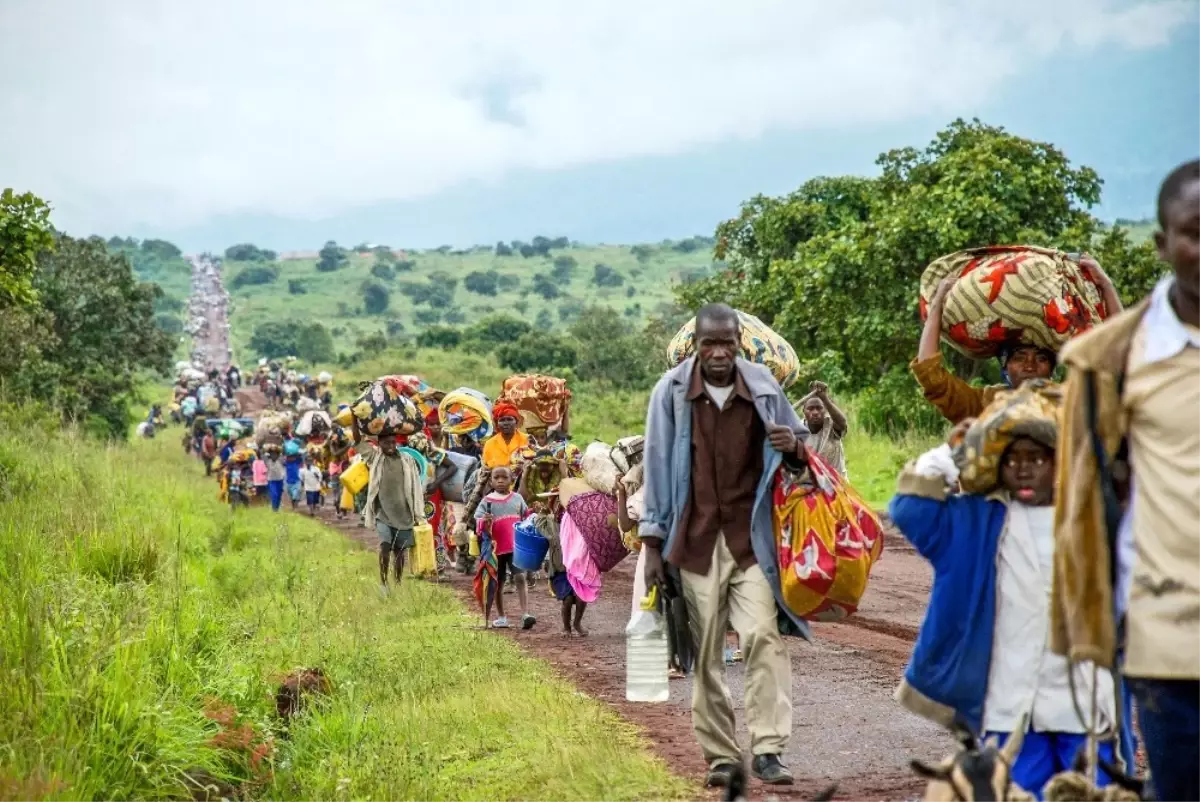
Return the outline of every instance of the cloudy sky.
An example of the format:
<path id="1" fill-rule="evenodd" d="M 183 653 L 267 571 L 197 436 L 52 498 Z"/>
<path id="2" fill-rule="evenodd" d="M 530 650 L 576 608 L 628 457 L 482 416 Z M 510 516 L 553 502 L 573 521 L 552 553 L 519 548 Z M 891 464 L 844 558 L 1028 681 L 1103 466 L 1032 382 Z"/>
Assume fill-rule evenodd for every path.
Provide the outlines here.
<path id="1" fill-rule="evenodd" d="M 412 246 L 459 245 L 544 234 L 615 243 L 705 233 L 754 192 L 786 193 L 814 174 L 872 173 L 875 155 L 892 147 L 923 144 L 952 118 L 976 116 L 1024 135 L 1051 140 L 1107 179 L 1102 217 L 1149 214 L 1157 184 L 1172 166 L 1200 151 L 1200 41 L 1195 0 L 552 0 L 448 0 L 439 4 L 406 0 L 205 0 L 0 0 L 0 184 L 33 190 L 54 203 L 56 224 L 76 234 L 165 236 L 190 249 L 218 248 L 243 239 L 278 248 L 308 248 L 331 238 Z"/>

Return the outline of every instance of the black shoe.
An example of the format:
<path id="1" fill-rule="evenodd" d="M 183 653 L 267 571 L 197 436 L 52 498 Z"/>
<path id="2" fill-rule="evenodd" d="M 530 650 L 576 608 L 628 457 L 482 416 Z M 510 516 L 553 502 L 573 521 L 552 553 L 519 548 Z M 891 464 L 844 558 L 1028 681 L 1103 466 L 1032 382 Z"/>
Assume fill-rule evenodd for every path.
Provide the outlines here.
<path id="1" fill-rule="evenodd" d="M 708 772 L 706 779 L 706 783 L 707 787 L 719 787 L 724 788 L 729 786 L 731 782 L 741 769 L 738 765 L 730 763 L 721 763 L 711 768 Z"/>
<path id="2" fill-rule="evenodd" d="M 751 766 L 753 776 L 765 783 L 771 785 L 792 785 L 794 781 L 793 775 L 782 763 L 778 755 L 768 754 L 754 757 Z"/>

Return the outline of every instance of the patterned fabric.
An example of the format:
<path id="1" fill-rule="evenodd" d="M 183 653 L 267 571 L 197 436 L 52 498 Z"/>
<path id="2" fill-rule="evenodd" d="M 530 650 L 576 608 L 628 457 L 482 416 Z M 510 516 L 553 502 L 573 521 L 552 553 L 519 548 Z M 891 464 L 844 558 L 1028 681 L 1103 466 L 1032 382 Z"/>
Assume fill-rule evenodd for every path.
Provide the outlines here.
<path id="1" fill-rule="evenodd" d="M 423 429 L 423 416 L 409 396 L 412 376 L 386 376 L 371 382 L 365 382 L 358 385 L 361 393 L 351 406 L 352 413 L 364 426 L 366 433 L 373 436 L 394 435 L 408 435 Z"/>
<path id="2" fill-rule="evenodd" d="M 443 398 L 439 406 L 439 414 L 445 432 L 454 435 L 469 435 L 478 439 L 484 439 L 493 432 L 492 406 L 488 398 L 478 391 L 465 387 L 460 387 L 449 393 Z"/>
<path id="3" fill-rule="evenodd" d="M 795 382 L 799 374 L 799 363 L 795 352 L 787 341 L 754 316 L 737 310 L 741 331 L 741 355 L 747 360 L 767 367 L 780 385 L 785 388 Z M 695 353 L 695 318 L 691 318 L 668 343 L 667 356 L 670 367 L 676 366 Z"/>
<path id="4" fill-rule="evenodd" d="M 494 603 L 498 566 L 494 544 L 491 538 L 485 535 L 480 535 L 480 553 L 478 558 L 473 586 L 474 595 L 480 606 L 481 610 L 486 610 L 486 604 Z"/>
<path id="5" fill-rule="evenodd" d="M 592 558 L 585 536 L 569 512 L 563 515 L 559 530 L 559 538 L 561 545 L 565 570 L 569 583 L 578 598 L 586 603 L 592 603 L 598 598 L 602 587 L 601 573 Z"/>
<path id="6" fill-rule="evenodd" d="M 824 422 L 819 432 L 810 435 L 808 445 L 821 456 L 824 461 L 841 475 L 843 479 L 848 479 L 848 474 L 846 469 L 843 442 L 844 434 L 840 436 L 834 431 L 834 426 L 831 418 L 827 413 L 824 418 Z"/>
<path id="7" fill-rule="evenodd" d="M 519 410 L 532 412 L 547 426 L 563 424 L 564 431 L 571 394 L 564 379 L 536 374 L 519 374 L 509 377 L 504 381 L 497 405 L 503 402 L 511 403 Z"/>
<path id="8" fill-rule="evenodd" d="M 999 485 L 1000 462 L 1004 453 L 1014 440 L 1021 437 L 1027 437 L 1051 449 L 1056 447 L 1058 424 L 1057 419 L 1061 396 L 1059 387 L 1041 380 L 1032 380 L 1025 383 L 1019 390 L 1001 393 L 970 427 L 954 453 L 954 460 L 960 472 L 959 482 L 963 492 L 987 494 Z"/>
<path id="9" fill-rule="evenodd" d="M 629 554 L 617 525 L 616 502 L 613 497 L 599 492 L 590 492 L 575 496 L 568 502 L 567 510 L 585 542 L 589 555 L 600 573 L 607 573 Z"/>
<path id="10" fill-rule="evenodd" d="M 773 492 L 774 524 L 783 601 L 795 616 L 814 621 L 837 621 L 853 613 L 866 589 L 871 568 L 883 551 L 883 536 L 877 517 L 851 486 L 846 483 L 809 448 L 807 469 L 798 475 L 782 469 L 775 475 Z"/>
<path id="11" fill-rule="evenodd" d="M 971 358 L 994 357 L 1004 344 L 1024 343 L 1058 352 L 1067 340 L 1093 327 L 1108 316 L 1100 291 L 1090 273 L 1059 251 L 1027 246 L 992 246 L 961 251 L 939 258 L 927 267 L 921 276 L 919 309 L 922 320 L 926 319 L 928 303 L 945 277 L 955 275 L 959 277 L 946 298 L 942 322 L 942 338 L 947 344 Z"/>

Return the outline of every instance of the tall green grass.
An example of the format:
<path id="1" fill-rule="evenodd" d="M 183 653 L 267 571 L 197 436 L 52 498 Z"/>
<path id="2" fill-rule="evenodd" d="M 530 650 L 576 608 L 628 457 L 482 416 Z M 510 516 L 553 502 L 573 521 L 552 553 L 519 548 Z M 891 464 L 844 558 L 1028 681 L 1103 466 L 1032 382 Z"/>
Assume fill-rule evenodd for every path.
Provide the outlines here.
<path id="1" fill-rule="evenodd" d="M 379 591 L 375 558 L 316 522 L 259 508 L 232 513 L 215 499 L 215 486 L 183 455 L 171 434 L 118 449 L 57 432 L 52 421 L 0 405 L 0 671 L 0 798 L 188 798 L 187 777 L 207 778 L 259 799 L 613 799 L 678 798 L 694 791 L 645 752 L 637 734 L 599 703 L 582 697 L 506 640 L 482 633 L 449 589 L 410 579 L 386 598 Z M 302 713 L 286 734 L 274 712 L 273 694 L 283 674 L 305 665 L 324 668 L 336 687 L 329 700 Z"/>

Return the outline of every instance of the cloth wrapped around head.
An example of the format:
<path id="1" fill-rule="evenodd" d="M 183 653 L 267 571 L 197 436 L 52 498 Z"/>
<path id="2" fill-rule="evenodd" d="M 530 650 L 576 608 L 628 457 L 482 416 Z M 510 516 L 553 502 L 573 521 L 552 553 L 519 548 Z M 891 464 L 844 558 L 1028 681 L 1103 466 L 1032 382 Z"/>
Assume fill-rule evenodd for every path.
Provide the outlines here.
<path id="1" fill-rule="evenodd" d="M 954 461 L 959 470 L 959 482 L 963 492 L 984 494 L 994 491 L 1000 482 L 1000 466 L 1003 455 L 1014 440 L 1025 437 L 1051 449 L 1057 448 L 1058 415 L 1061 393 L 1059 388 L 1042 380 L 1027 381 L 1019 390 L 1002 393 L 984 410 L 966 432 L 961 443 L 954 449 Z"/>
<path id="2" fill-rule="evenodd" d="M 519 421 L 521 417 L 517 407 L 511 403 L 502 401 L 495 404 L 492 411 L 493 420 L 497 421 L 504 417 L 510 417 Z"/>
<path id="3" fill-rule="evenodd" d="M 424 418 L 426 425 L 440 425 L 441 421 L 438 407 L 432 407 L 426 414 Z"/>

